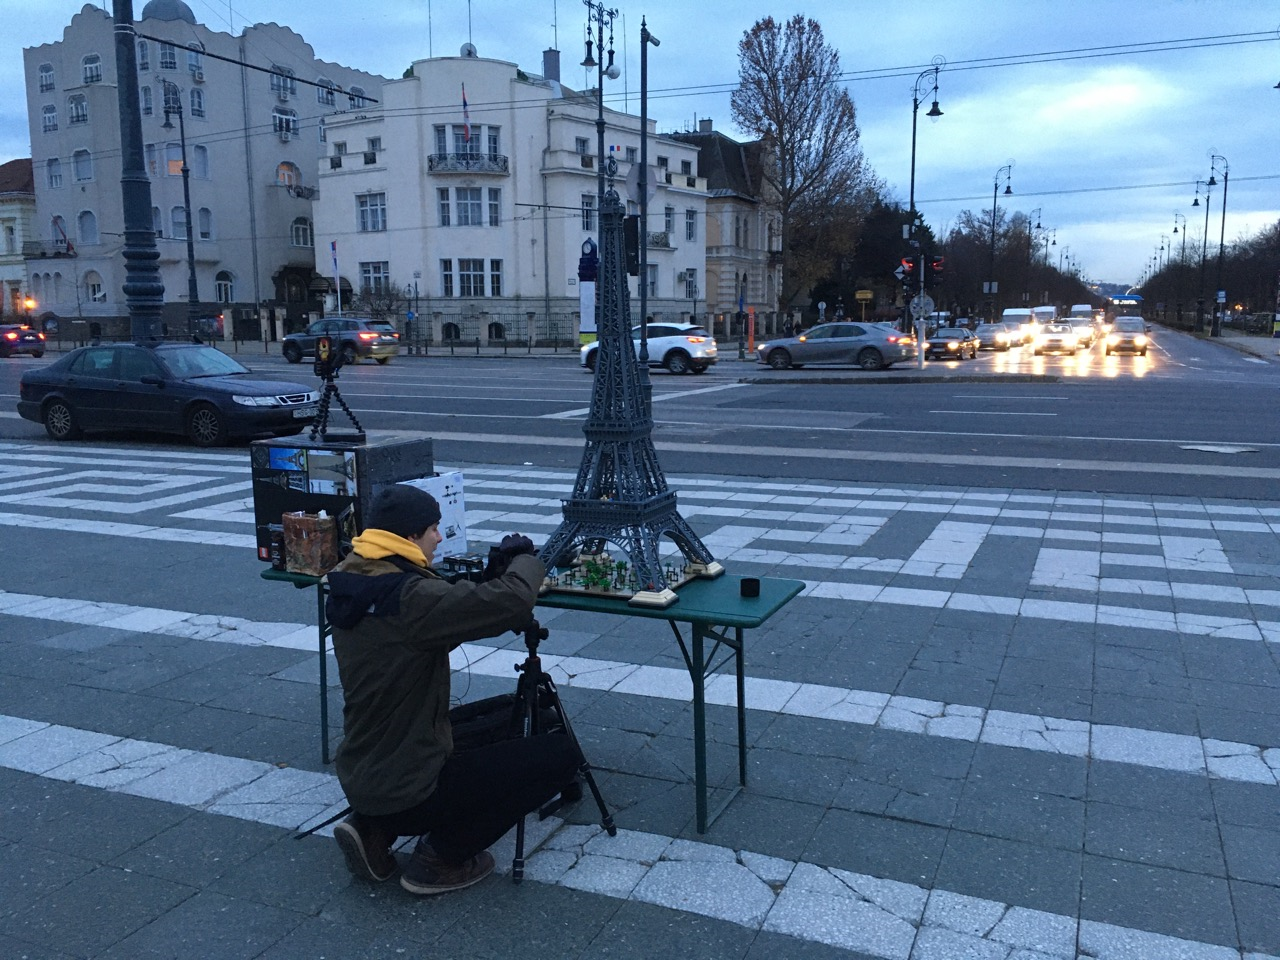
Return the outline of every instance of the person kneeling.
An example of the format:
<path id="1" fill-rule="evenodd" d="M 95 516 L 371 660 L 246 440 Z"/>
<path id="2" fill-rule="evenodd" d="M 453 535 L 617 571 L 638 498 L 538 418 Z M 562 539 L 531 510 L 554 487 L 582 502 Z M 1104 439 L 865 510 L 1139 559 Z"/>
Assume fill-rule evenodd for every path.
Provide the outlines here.
<path id="1" fill-rule="evenodd" d="M 493 552 L 486 582 L 448 581 L 432 571 L 432 555 L 442 538 L 438 530 L 441 510 L 429 492 L 395 483 L 374 496 L 365 530 L 352 541 L 353 551 L 328 574 L 329 596 L 327 607 L 344 699 L 344 738 L 334 758 L 338 778 L 353 812 L 333 830 L 352 874 L 377 883 L 392 878 L 398 865 L 391 848 L 402 835 L 420 837 L 399 881 L 411 894 L 428 895 L 463 889 L 492 872 L 495 862 L 487 847 L 570 784 L 583 759 L 570 737 L 554 733 L 508 740 L 456 753 L 450 723 L 450 651 L 464 643 L 522 629 L 529 622 L 545 570 L 528 538 L 513 533 Z"/>

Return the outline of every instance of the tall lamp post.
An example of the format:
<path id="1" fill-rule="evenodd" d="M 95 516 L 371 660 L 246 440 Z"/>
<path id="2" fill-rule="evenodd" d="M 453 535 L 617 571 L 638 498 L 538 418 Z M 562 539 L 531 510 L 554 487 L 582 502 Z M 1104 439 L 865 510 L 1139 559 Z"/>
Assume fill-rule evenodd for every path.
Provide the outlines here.
<path id="1" fill-rule="evenodd" d="M 991 220 L 989 267 L 989 280 L 987 284 L 987 291 L 991 298 L 991 307 L 990 322 L 994 323 L 996 319 L 996 299 L 998 291 L 994 268 L 996 236 L 997 199 L 999 195 L 999 188 L 1002 180 L 1005 184 L 1004 195 L 1011 195 L 1011 173 L 1014 162 L 1012 158 L 1008 163 L 1000 167 L 995 173 L 993 191 L 993 202 Z"/>
<path id="2" fill-rule="evenodd" d="M 163 129 L 172 130 L 171 114 L 177 114 L 180 143 L 181 170 L 186 228 L 186 249 L 188 273 L 187 335 L 195 335 L 199 309 L 193 238 L 194 233 L 189 184 L 190 174 L 187 157 L 184 120 L 180 89 L 174 83 L 159 77 L 163 85 L 164 117 Z"/>
<path id="3" fill-rule="evenodd" d="M 648 31 L 646 19 L 642 16 L 641 30 L 640 73 L 640 169 L 638 179 L 639 227 L 638 231 L 639 247 L 639 293 L 641 344 L 639 357 L 643 389 L 649 389 L 647 327 L 648 263 L 647 258 L 648 236 L 648 203 L 649 197 L 647 139 L 647 52 L 650 45 L 658 47 L 661 42 Z"/>
<path id="4" fill-rule="evenodd" d="M 31 316 L 37 305 L 36 301 L 33 297 L 27 296 L 23 302 L 24 310 L 25 308 L 26 325 L 30 327 Z"/>
<path id="5" fill-rule="evenodd" d="M 1196 196 L 1191 206 L 1196 207 L 1200 205 L 1199 191 L 1201 186 L 1205 185 L 1205 222 L 1201 250 L 1198 295 L 1194 331 L 1200 333 L 1204 332 L 1205 290 L 1205 269 L 1210 198 L 1211 194 L 1211 188 L 1214 183 L 1212 179 L 1207 183 L 1201 180 L 1196 180 Z"/>
<path id="6" fill-rule="evenodd" d="M 904 229 L 904 237 L 912 247 L 913 253 L 918 252 L 919 242 L 913 237 L 919 220 L 914 201 L 918 108 L 924 96 L 933 96 L 932 105 L 925 115 L 935 120 L 943 115 L 938 103 L 938 73 L 946 64 L 945 58 L 939 55 L 933 58 L 931 67 L 921 72 L 917 78 L 913 87 L 912 126 L 908 223 Z M 925 279 L 924 260 L 919 258 L 915 272 L 918 276 L 918 293 L 923 296 Z M 917 344 L 924 343 L 925 317 L 915 317 Z M 922 370 L 924 363 L 924 355 L 922 346 L 918 353 L 917 364 Z"/>
<path id="7" fill-rule="evenodd" d="M 1187 228 L 1185 216 L 1175 211 L 1174 215 L 1175 223 L 1173 230 L 1174 235 L 1179 234 L 1179 220 L 1181 220 L 1181 247 L 1178 266 L 1176 273 L 1176 290 L 1175 295 L 1177 324 L 1181 326 L 1183 305 L 1182 296 L 1183 268 L 1185 264 L 1185 247 Z"/>
<path id="8" fill-rule="evenodd" d="M 1210 333 L 1211 337 L 1221 337 L 1221 318 L 1226 307 L 1223 288 L 1223 269 L 1225 230 L 1225 219 L 1229 173 L 1229 166 L 1225 157 L 1214 153 L 1211 157 L 1211 173 L 1209 185 L 1215 185 L 1215 172 L 1221 172 L 1223 185 L 1220 242 L 1217 263 L 1215 292 L 1215 304 Z"/>

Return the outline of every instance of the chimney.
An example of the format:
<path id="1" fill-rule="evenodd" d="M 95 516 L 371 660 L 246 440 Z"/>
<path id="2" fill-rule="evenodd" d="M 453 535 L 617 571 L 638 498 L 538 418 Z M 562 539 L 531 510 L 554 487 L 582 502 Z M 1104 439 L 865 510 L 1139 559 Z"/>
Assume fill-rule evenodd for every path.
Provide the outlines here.
<path id="1" fill-rule="evenodd" d="M 698 133 L 709 133 L 713 132 L 713 119 L 708 118 L 698 120 Z"/>
<path id="2" fill-rule="evenodd" d="M 558 82 L 560 81 L 560 51 L 553 49 L 548 49 L 543 51 L 543 75 L 546 79 Z"/>

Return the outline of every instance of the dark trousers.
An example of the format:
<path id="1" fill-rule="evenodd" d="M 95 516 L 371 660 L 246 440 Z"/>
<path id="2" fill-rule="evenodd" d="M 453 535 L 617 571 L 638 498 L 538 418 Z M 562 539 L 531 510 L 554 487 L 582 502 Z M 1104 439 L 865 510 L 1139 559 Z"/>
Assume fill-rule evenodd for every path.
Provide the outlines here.
<path id="1" fill-rule="evenodd" d="M 442 768 L 435 791 L 421 804 L 399 813 L 368 818 L 390 833 L 400 836 L 422 836 L 446 863 L 459 864 L 491 845 L 513 827 L 520 818 L 542 806 L 569 784 L 581 763 L 581 755 L 568 736 L 556 733 L 507 740 L 453 755 Z"/>

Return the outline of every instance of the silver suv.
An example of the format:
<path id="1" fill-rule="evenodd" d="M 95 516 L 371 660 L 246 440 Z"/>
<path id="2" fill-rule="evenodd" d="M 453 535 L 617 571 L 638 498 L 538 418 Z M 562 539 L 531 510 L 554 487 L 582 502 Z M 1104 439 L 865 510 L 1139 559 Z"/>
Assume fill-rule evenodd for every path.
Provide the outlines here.
<path id="1" fill-rule="evenodd" d="M 664 367 L 673 374 L 703 373 L 717 361 L 717 342 L 705 328 L 690 323 L 656 323 L 648 325 L 647 332 L 649 366 Z M 599 341 L 582 346 L 579 363 L 589 371 L 595 370 Z M 634 348 L 639 356 L 641 327 L 634 326 L 631 331 Z"/>
<path id="2" fill-rule="evenodd" d="M 400 351 L 399 334 L 389 320 L 352 317 L 333 317 L 312 322 L 304 332 L 286 335 L 282 343 L 282 354 L 289 363 L 298 363 L 306 356 L 314 356 L 317 343 L 321 337 L 329 337 L 333 351 L 342 353 L 345 363 L 352 363 L 361 358 L 371 357 L 381 364 L 385 364 Z"/>

